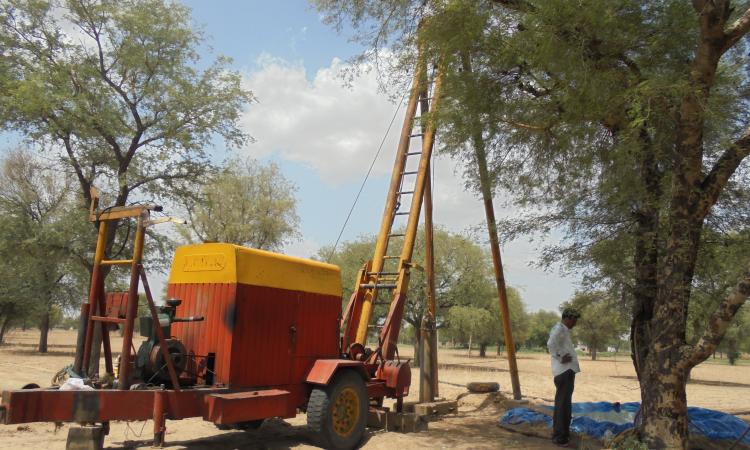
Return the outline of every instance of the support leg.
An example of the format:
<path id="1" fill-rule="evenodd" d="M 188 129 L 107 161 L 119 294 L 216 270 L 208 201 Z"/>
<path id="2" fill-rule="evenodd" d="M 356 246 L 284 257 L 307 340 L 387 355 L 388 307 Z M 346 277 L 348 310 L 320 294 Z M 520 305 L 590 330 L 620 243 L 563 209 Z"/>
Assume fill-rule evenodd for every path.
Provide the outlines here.
<path id="1" fill-rule="evenodd" d="M 163 447 L 164 445 L 166 429 L 166 413 L 164 408 L 165 404 L 165 396 L 164 392 L 155 392 L 153 417 L 154 425 L 154 434 L 153 447 Z"/>

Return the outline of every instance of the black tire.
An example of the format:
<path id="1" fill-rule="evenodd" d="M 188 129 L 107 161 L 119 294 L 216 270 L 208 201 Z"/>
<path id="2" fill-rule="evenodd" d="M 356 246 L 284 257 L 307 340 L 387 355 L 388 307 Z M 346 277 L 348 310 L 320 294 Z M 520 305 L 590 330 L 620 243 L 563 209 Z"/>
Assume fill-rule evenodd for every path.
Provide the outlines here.
<path id="1" fill-rule="evenodd" d="M 337 373 L 326 387 L 315 387 L 310 396 L 307 409 L 307 421 L 309 428 L 313 431 L 321 446 L 326 449 L 339 450 L 347 450 L 357 448 L 364 435 L 369 401 L 365 384 L 361 376 L 353 370 L 344 370 Z"/>

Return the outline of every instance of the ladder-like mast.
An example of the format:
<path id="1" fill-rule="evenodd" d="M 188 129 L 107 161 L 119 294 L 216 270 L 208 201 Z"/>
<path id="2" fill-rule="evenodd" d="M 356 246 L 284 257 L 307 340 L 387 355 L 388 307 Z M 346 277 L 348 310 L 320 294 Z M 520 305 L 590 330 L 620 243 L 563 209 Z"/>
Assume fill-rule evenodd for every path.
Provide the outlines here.
<path id="1" fill-rule="evenodd" d="M 373 258 L 359 273 L 352 298 L 344 316 L 344 352 L 356 344 L 365 347 L 372 319 L 373 311 L 382 290 L 390 291 L 389 313 L 382 326 L 379 342 L 379 353 L 386 360 L 394 358 L 409 281 L 414 247 L 429 169 L 436 131 L 434 121 L 428 120 L 427 111 L 435 111 L 439 102 L 442 77 L 439 68 L 434 71 L 434 80 L 429 80 L 427 66 L 424 59 L 420 58 L 413 80 L 385 206 Z M 407 219 L 402 230 L 394 231 L 394 223 L 401 215 Z M 421 150 L 409 151 L 414 138 L 421 138 Z M 422 104 L 419 116 L 416 116 L 418 104 Z M 408 205 L 408 209 L 402 210 L 402 205 Z M 413 162 L 418 161 L 415 169 Z"/>

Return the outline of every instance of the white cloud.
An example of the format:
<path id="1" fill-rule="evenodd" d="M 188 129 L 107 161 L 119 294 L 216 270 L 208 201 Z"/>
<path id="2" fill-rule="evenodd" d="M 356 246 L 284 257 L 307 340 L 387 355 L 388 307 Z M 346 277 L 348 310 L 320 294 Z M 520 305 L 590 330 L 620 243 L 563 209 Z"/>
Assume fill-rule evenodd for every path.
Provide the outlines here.
<path id="1" fill-rule="evenodd" d="M 302 240 L 293 242 L 286 245 L 282 251 L 284 254 L 304 258 L 310 258 L 315 255 L 321 246 L 320 243 L 313 239 L 303 238 Z"/>
<path id="2" fill-rule="evenodd" d="M 288 160 L 306 164 L 319 173 L 325 182 L 335 185 L 360 178 L 364 167 L 369 166 L 396 107 L 378 92 L 375 76 L 371 73 L 356 79 L 351 87 L 343 87 L 340 75 L 345 64 L 335 59 L 330 67 L 319 70 L 309 82 L 304 66 L 275 59 L 266 55 L 259 60 L 260 69 L 246 76 L 246 83 L 260 101 L 252 106 L 243 118 L 243 126 L 257 141 L 246 149 L 253 157 L 263 157 L 273 152 Z M 390 172 L 392 161 L 385 150 L 395 151 L 399 129 L 397 120 L 384 147 L 384 152 L 373 170 L 374 175 L 382 175 Z"/>

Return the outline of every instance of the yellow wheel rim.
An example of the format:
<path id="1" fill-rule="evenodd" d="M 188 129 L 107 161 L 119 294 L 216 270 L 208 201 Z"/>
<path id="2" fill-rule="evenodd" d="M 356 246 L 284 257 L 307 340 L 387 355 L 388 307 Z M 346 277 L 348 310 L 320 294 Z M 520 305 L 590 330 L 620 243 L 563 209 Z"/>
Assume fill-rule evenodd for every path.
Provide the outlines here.
<path id="1" fill-rule="evenodd" d="M 332 419 L 334 431 L 340 436 L 345 437 L 351 434 L 359 420 L 360 416 L 360 401 L 359 397 L 354 389 L 349 387 L 344 389 L 338 394 L 332 407 Z"/>

